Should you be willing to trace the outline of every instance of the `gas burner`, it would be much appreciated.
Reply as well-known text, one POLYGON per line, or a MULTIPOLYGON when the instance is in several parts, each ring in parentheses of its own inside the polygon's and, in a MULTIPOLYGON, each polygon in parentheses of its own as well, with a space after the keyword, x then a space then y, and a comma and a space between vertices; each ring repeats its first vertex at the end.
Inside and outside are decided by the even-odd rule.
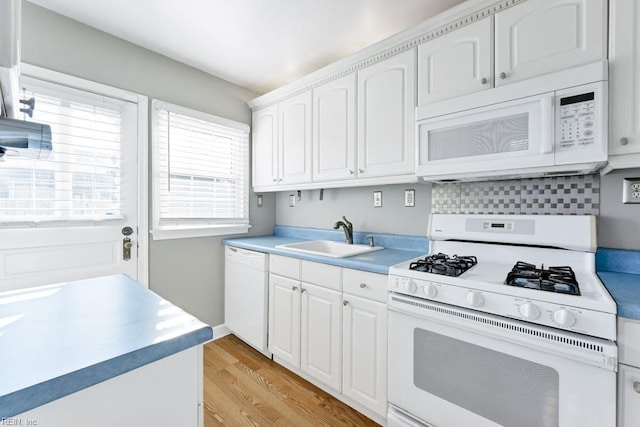
POLYGON ((518 261, 510 273, 509 272, 505 281, 506 285, 535 289, 552 292, 574 295, 580 295, 579 287, 573 270, 568 266, 562 266, 550 267, 544 270, 544 265, 539 268, 532 264, 518 261))
POLYGON ((412 270, 449 276, 457 277, 470 268, 477 264, 477 258, 474 256, 462 256, 454 255, 451 257, 442 253, 437 253, 411 263, 409 267, 412 270))

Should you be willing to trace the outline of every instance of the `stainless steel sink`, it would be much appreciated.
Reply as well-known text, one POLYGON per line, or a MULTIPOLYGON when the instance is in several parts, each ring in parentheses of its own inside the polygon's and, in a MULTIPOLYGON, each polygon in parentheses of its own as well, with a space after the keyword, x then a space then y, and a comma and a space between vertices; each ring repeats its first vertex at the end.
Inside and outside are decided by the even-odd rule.
POLYGON ((372 247, 368 245, 356 244, 348 244, 341 242, 322 240, 314 240, 316 241, 311 241, 296 243, 277 245, 276 248, 317 255, 339 258, 344 258, 376 251, 384 249, 383 247, 379 246, 372 247))

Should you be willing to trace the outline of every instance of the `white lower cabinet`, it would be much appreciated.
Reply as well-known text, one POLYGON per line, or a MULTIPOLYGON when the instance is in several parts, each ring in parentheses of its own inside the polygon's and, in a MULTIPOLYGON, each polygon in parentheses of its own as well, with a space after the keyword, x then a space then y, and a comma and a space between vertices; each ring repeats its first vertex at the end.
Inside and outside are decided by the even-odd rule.
POLYGON ((274 255, 270 255, 269 293, 269 350, 274 354, 274 360, 304 377, 381 424, 386 420, 387 394, 387 329, 386 288, 387 276, 274 255))
POLYGON ((301 282, 297 279, 286 278, 274 274, 270 274, 269 279, 269 326, 268 347, 270 352, 284 361, 296 367, 300 367, 300 293, 299 288, 301 282))
POLYGON ((300 369, 338 391, 341 389, 341 347, 342 343, 341 316, 342 296, 340 292, 302 282, 302 293, 301 316, 301 358, 300 369))
POLYGON ((618 427, 634 427, 640 425, 640 320, 618 317, 618 324, 619 369, 618 374, 618 412, 617 423, 618 427))
POLYGON ((386 416, 387 406, 387 315, 386 304, 372 301, 344 293, 343 318, 343 352, 342 359, 343 373, 342 390, 343 394, 360 403, 382 416, 386 416))

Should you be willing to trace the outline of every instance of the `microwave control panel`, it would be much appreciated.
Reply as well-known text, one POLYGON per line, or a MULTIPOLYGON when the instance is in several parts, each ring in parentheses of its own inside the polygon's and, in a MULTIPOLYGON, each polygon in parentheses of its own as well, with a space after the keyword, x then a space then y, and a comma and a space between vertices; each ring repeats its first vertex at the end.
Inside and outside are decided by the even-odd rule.
POLYGON ((595 92, 588 92, 576 95, 568 96, 560 98, 559 107, 559 141, 560 149, 570 149, 592 145, 595 141, 595 136, 596 132, 595 127, 595 92))

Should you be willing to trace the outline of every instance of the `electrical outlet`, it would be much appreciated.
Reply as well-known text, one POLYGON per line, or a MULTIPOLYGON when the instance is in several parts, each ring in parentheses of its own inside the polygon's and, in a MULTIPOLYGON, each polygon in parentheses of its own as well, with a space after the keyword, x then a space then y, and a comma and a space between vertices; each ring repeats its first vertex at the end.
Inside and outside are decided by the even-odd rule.
POLYGON ((415 205, 415 190, 413 189, 408 189, 406 190, 405 191, 405 197, 404 206, 407 207, 414 207, 415 205))
POLYGON ((634 203, 640 203, 640 178, 625 178, 623 181, 623 203, 627 204, 634 203))
POLYGON ((292 194, 290 195, 289 196, 289 207, 295 207, 296 203, 296 195, 292 194))
POLYGON ((373 207, 382 207, 382 191, 374 191, 373 194, 373 207))
POLYGON ((258 208, 262 208, 263 206, 263 195, 257 195, 257 206, 258 208))

